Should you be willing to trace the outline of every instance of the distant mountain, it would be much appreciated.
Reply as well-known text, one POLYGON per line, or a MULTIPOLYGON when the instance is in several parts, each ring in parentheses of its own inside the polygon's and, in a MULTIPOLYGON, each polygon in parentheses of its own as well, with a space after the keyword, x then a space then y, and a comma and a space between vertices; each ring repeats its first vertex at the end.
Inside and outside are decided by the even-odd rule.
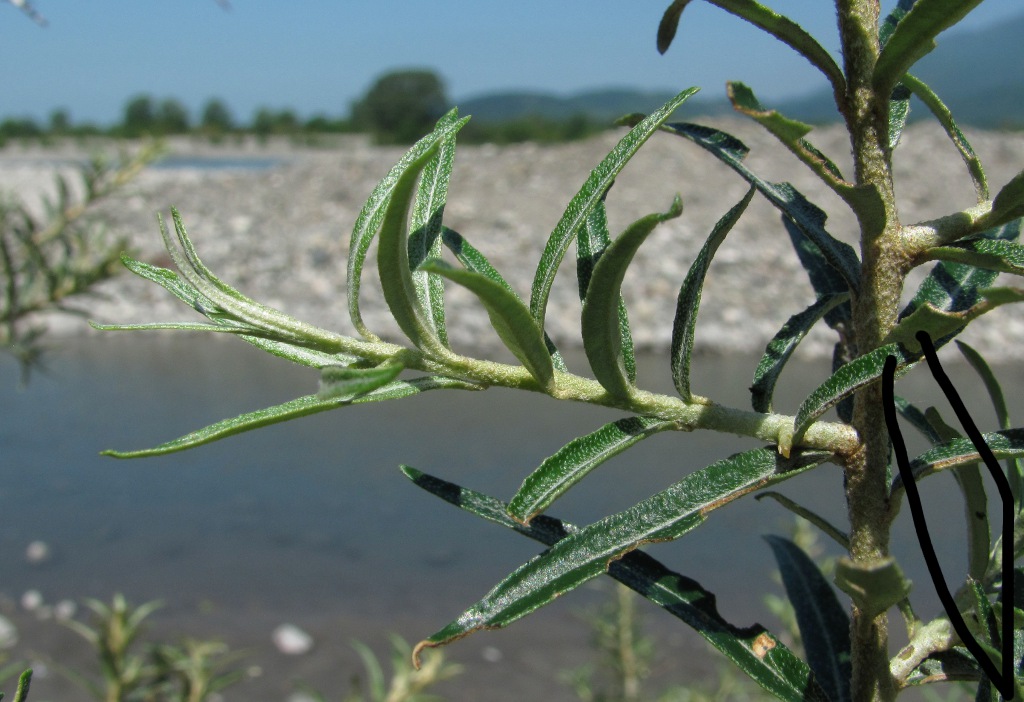
POLYGON ((674 92, 644 91, 616 88, 592 90, 566 96, 549 93, 527 91, 494 93, 473 97, 459 101, 460 113, 473 115, 474 120, 488 122, 510 121, 530 117, 540 117, 558 120, 580 115, 599 121, 610 121, 632 112, 647 112, 655 110, 674 96, 674 92))
MULTIPOLYGON (((1024 18, 1023 14, 1018 18, 973 31, 958 31, 937 37, 938 47, 914 67, 913 73, 930 85, 950 108, 959 123, 983 128, 1024 127, 1024 18)), ((621 88, 609 88, 562 96, 550 93, 525 91, 496 93, 472 97, 459 101, 460 111, 481 122, 501 122, 536 116, 559 120, 580 114, 598 121, 609 121, 632 112, 652 112, 674 95, 673 91, 643 91, 621 88)), ((767 107, 775 107, 788 116, 813 123, 835 122, 839 117, 828 90, 773 103, 770 95, 761 96, 767 107)), ((731 112, 731 106, 723 99, 697 97, 687 104, 687 114, 714 115, 731 112)), ((921 104, 912 105, 912 119, 924 116, 927 112, 921 104)))

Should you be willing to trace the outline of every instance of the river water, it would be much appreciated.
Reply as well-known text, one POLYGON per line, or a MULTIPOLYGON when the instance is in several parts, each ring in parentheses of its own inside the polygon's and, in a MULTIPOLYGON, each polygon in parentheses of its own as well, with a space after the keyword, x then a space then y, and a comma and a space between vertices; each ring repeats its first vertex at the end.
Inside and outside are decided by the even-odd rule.
MULTIPOLYGON (((431 393, 404 401, 348 408, 276 426, 172 456, 125 461, 102 457, 99 450, 149 447, 220 419, 313 393, 318 374, 262 354, 235 340, 168 335, 108 335, 62 340, 27 386, 19 389, 19 368, 11 359, 0 356, 0 544, 5 573, 0 588, 9 612, 27 589, 38 589, 47 602, 124 593, 135 602, 161 598, 160 626, 205 636, 218 635, 252 648, 265 669, 288 672, 282 689, 298 680, 321 681, 336 698, 352 671, 341 674, 335 664, 351 638, 363 638, 382 650, 381 632, 396 631, 412 641, 439 629, 540 548, 529 540, 464 514, 414 487, 396 468, 402 463, 508 500, 529 471, 569 440, 622 414, 502 390, 431 393), (270 661, 269 630, 283 621, 293 621, 314 634, 321 657, 270 661), (29 563, 24 554, 29 543, 48 543, 52 555, 42 564, 29 563)), ((717 593, 721 612, 737 625, 758 621, 779 628, 761 600, 765 591, 780 593, 769 548, 760 535, 789 533, 793 519, 774 502, 745 499, 718 512, 707 524, 678 542, 652 547, 650 553, 717 593)), ((489 690, 482 699, 520 699, 531 683, 548 691, 548 699, 574 699, 555 679, 559 669, 580 663, 588 630, 574 612, 604 597, 588 587, 503 632, 481 634, 451 647, 450 654, 473 669, 448 688, 451 699, 471 699, 455 691, 489 690)), ((636 503, 695 469, 757 443, 703 433, 657 435, 603 466, 549 511, 581 525, 636 503)), ((965 563, 960 500, 952 478, 940 476, 922 483, 933 539, 943 551, 943 566, 954 584, 965 563)), ((694 365, 694 391, 747 407, 746 390, 756 358, 698 355, 694 365)), ((781 491, 844 525, 841 474, 828 464, 782 485, 781 491)), ((895 533, 894 552, 915 584, 920 614, 940 611, 905 513, 895 533)), ((698 636, 644 609, 667 652, 708 660, 698 636)), ((802 361, 784 379, 790 384, 775 406, 788 413, 827 371, 827 363, 802 361)), ((995 428, 987 399, 970 370, 949 362, 954 381, 984 431, 995 428)), ((922 404, 940 397, 925 368, 901 382, 896 391, 922 404)), ((671 386, 664 358, 641 358, 641 384, 667 391, 671 386)), ((1020 421, 1024 364, 998 368, 1020 421)), ((827 555, 839 551, 822 539, 827 555)))

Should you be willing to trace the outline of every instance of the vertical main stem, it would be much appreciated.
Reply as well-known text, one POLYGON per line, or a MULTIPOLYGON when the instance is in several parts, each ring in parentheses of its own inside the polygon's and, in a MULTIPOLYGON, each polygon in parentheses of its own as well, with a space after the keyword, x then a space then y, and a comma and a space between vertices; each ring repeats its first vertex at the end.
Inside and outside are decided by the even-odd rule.
MULTIPOLYGON (((888 136, 888 95, 878 95, 871 80, 879 52, 878 30, 879 8, 878 0, 836 0, 847 82, 846 102, 841 106, 851 137, 857 184, 876 188, 886 214, 882 220, 861 218, 862 271, 859 291, 854 300, 853 321, 859 354, 876 349, 895 323, 905 270, 900 244, 900 227, 895 207, 888 136)), ((889 440, 879 384, 860 390, 855 399, 853 423, 861 438, 861 448, 846 461, 846 491, 850 528, 850 557, 856 565, 869 566, 888 556, 890 517, 887 474, 889 440)), ((853 606, 851 623, 852 697, 857 702, 886 702, 895 699, 897 691, 889 671, 887 619, 885 613, 873 617, 853 606)))

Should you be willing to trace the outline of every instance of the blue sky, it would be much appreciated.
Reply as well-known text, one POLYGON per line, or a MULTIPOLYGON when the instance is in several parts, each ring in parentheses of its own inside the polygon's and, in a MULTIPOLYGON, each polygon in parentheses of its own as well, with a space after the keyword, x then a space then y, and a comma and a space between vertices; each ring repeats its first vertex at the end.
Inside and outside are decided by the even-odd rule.
MULTIPOLYGON (((70 109, 72 120, 108 123, 118 120, 127 98, 140 93, 180 99, 195 115, 209 97, 224 98, 238 120, 248 120, 257 107, 292 108, 305 118, 318 112, 341 117, 380 73, 393 68, 428 67, 444 76, 451 99, 506 89, 539 89, 560 93, 610 85, 675 90, 699 84, 707 95, 721 96, 725 80, 739 79, 753 86, 763 99, 805 93, 823 86, 822 79, 802 58, 723 11, 706 3, 693 3, 684 14, 677 41, 664 57, 654 49, 655 29, 668 0, 518 0, 514 3, 474 0, 233 0, 230 12, 211 0, 32 0, 50 24, 41 29, 10 4, 0 2, 0 116, 28 116, 43 120, 55 107, 70 109)), ((768 0, 770 7, 797 20, 831 50, 837 47, 833 4, 818 0, 768 0)), ((1024 12, 1022 0, 987 0, 966 20, 965 28, 985 26, 1024 12)))

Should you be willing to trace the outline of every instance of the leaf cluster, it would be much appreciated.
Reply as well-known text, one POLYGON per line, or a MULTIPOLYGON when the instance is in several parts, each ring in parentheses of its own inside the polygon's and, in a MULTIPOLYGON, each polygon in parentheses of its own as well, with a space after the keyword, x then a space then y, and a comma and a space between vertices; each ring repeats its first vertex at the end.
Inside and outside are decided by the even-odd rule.
MULTIPOLYGON (((934 37, 977 3, 903 0, 877 30, 880 49, 870 88, 887 101, 888 149, 897 148, 913 92, 941 122, 977 190, 978 204, 913 225, 903 224, 883 183, 848 177, 807 139, 812 129, 763 106, 747 86, 731 82, 728 91, 737 111, 757 121, 850 207, 864 235, 861 254, 829 231, 826 213, 789 183, 767 181, 744 163, 749 149, 734 136, 708 126, 668 120, 697 90, 684 90, 651 115, 623 118, 628 130, 572 197, 542 249, 528 298, 520 296, 468 237, 445 226, 443 217, 458 134, 466 121, 453 109, 410 149, 373 189, 352 230, 348 262, 348 310, 358 338, 317 328, 242 295, 204 266, 176 211, 173 236, 161 229, 178 273, 125 258, 127 267, 169 291, 208 319, 204 323, 100 326, 107 329, 177 328, 234 334, 252 345, 320 372, 319 393, 229 419, 150 449, 108 453, 125 458, 168 453, 313 412, 402 397, 433 389, 515 388, 618 409, 627 415, 572 439, 529 474, 507 502, 403 466, 409 480, 457 507, 542 543, 546 550, 513 571, 478 601, 414 649, 413 656, 480 630, 504 627, 600 575, 609 574, 693 628, 766 691, 787 701, 851 699, 851 620, 830 584, 803 550, 782 537, 768 537, 809 655, 805 662, 760 624, 742 628, 725 621, 705 587, 648 556, 642 546, 682 538, 728 504, 828 463, 850 466, 866 440, 853 423, 854 397, 881 383, 887 366, 896 378, 910 372, 923 358, 922 331, 944 346, 988 310, 1024 299, 1020 288, 994 287, 999 273, 1024 273, 1020 236, 1024 211, 1024 172, 991 195, 981 162, 936 95, 906 71, 934 45, 934 37), (638 250, 657 227, 684 214, 680 198, 612 235, 608 229, 607 194, 632 158, 659 131, 730 167, 750 189, 709 232, 679 288, 668 357, 677 396, 652 393, 639 385, 623 281, 638 250), (693 392, 696 323, 708 270, 755 195, 778 210, 781 246, 792 245, 816 293, 768 342, 752 377, 750 409, 726 407, 693 392), (767 445, 688 469, 683 479, 629 508, 580 527, 547 515, 552 504, 603 463, 658 432, 721 431, 757 438, 767 445), (870 247, 885 236, 900 273, 937 260, 884 335, 873 336, 856 312, 873 295, 870 247), (573 244, 582 309, 580 328, 590 374, 572 372, 544 328, 552 282, 573 244), (774 390, 806 333, 822 323, 835 334, 833 373, 803 400, 794 416, 773 409, 774 390), (445 284, 461 286, 474 296, 518 365, 466 357, 448 343, 445 284), (385 341, 367 326, 360 307, 364 268, 375 243, 377 283, 405 342, 385 341), (833 408, 841 421, 824 419, 833 408)), ((971 568, 957 594, 957 609, 973 621, 982 644, 999 655, 995 623, 1002 615, 1001 549, 994 546, 978 472, 979 447, 953 433, 935 411, 895 398, 898 411, 934 445, 911 462, 915 481, 946 470, 957 476, 970 520, 971 568)), ((921 622, 908 600, 909 586, 895 560, 844 559, 837 564, 836 586, 872 619, 895 606, 904 617, 911 647, 892 660, 892 685, 898 689, 941 679, 970 679, 986 690, 987 676, 948 631, 948 617, 921 622)), ((820 68, 853 132, 860 115, 845 72, 800 26, 751 0, 711 0, 714 4, 770 33, 820 68)), ((1014 491, 1014 515, 1020 515, 1024 430, 1011 428, 994 375, 976 353, 964 350, 991 392, 1002 426, 982 438, 1001 461, 1014 491)), ((809 507, 779 500, 848 549, 854 539, 809 507)), ((687 1, 675 0, 664 15, 658 47, 668 48, 687 1)), ((895 517, 904 487, 891 477, 880 492, 890 518, 895 517)), ((1014 516, 1012 557, 1024 547, 1024 519, 1014 516)))
POLYGON ((44 215, 40 218, 33 216, 26 207, 12 196, 0 194, 0 344, 27 365, 39 354, 38 341, 43 329, 26 322, 33 313, 54 311, 81 315, 81 311, 67 305, 68 300, 89 294, 97 284, 120 272, 120 253, 125 247, 125 241, 111 239, 102 227, 88 215, 95 206, 130 181, 142 168, 160 155, 162 147, 153 143, 132 156, 123 156, 116 163, 97 156, 79 170, 81 197, 76 197, 74 185, 66 177, 59 175, 55 177, 55 196, 43 199, 44 215))

